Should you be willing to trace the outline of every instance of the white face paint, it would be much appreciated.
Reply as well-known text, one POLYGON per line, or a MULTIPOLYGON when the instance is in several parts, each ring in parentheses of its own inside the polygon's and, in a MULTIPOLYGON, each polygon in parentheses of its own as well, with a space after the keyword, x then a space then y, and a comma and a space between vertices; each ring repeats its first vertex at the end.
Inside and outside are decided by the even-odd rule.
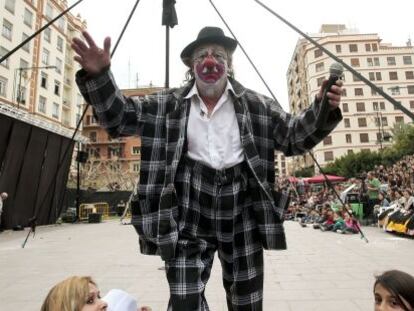
POLYGON ((214 99, 218 99, 222 94, 226 85, 227 81, 228 66, 226 50, 222 46, 215 44, 210 44, 199 47, 193 54, 193 69, 199 93, 203 96, 214 99))

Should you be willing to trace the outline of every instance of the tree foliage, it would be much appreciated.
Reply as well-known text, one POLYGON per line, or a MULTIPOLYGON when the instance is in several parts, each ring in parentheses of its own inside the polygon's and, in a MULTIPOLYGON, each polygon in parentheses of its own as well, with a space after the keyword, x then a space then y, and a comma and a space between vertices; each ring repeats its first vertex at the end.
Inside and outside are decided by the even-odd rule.
POLYGON ((330 163, 324 168, 324 172, 331 174, 347 177, 348 178, 357 176, 364 172, 370 171, 377 165, 381 164, 387 166, 391 165, 404 156, 410 154, 414 154, 414 127, 409 124, 396 123, 392 129, 393 137, 393 144, 381 151, 375 152, 367 151, 363 151, 356 153, 351 153, 336 159, 334 162, 330 163))

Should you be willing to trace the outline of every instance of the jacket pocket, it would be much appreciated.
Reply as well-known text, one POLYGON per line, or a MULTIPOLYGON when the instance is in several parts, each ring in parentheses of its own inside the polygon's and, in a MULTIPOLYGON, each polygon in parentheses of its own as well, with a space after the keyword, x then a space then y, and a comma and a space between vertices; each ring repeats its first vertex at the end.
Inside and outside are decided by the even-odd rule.
POLYGON ((275 211, 281 223, 282 222, 284 221, 285 210, 286 211, 289 205, 290 199, 289 195, 285 192, 281 192, 273 190, 272 192, 273 196, 274 202, 275 211))

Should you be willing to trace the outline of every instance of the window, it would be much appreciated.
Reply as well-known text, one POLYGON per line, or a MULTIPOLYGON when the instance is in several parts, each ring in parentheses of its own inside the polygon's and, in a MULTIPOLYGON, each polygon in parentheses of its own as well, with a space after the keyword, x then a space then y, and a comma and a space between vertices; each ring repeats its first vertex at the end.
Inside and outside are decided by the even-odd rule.
POLYGON ((400 87, 396 86, 397 87, 391 87, 390 90, 392 95, 400 95, 400 87))
POLYGON ((20 86, 20 89, 18 91, 17 98, 17 102, 21 104, 25 105, 26 101, 26 91, 27 93, 26 87, 22 86, 20 86))
POLYGON ((331 145, 332 143, 332 136, 328 135, 330 136, 325 137, 323 140, 323 145, 331 145))
POLYGON ((318 49, 317 48, 314 52, 314 57, 317 58, 322 56, 323 54, 322 50, 318 49))
POLYGON ((140 147, 138 146, 133 146, 132 149, 132 153, 133 155, 137 155, 140 154, 140 147))
POLYGON ((387 57, 387 64, 393 66, 397 65, 396 64, 396 62, 395 57, 387 57))
MULTIPOLYGON (((8 53, 9 51, 3 47, 1 45, 0 48, 0 57, 2 57, 8 53)), ((9 64, 10 58, 9 58, 5 60, 0 64, 4 67, 7 68, 9 68, 10 62, 9 64)))
POLYGON ((342 111, 345 112, 349 112, 349 110, 348 103, 343 103, 342 106, 343 106, 342 111))
POLYGON ((348 118, 344 118, 344 127, 346 128, 350 128, 350 119, 348 118))
POLYGON ((357 44, 350 44, 349 47, 350 52, 358 52, 358 48, 357 44))
POLYGON ((381 117, 382 126, 388 126, 388 121, 387 117, 381 117))
POLYGON ((414 85, 411 85, 407 86, 408 95, 409 94, 414 94, 414 85))
POLYGON ((382 133, 381 132, 377 133, 379 132, 376 133, 377 141, 378 142, 384 141, 383 140, 382 133))
POLYGON ((318 72, 323 71, 324 69, 324 63, 322 62, 318 63, 315 65, 315 71, 318 72))
POLYGON ((50 44, 51 40, 51 30, 50 28, 46 28, 44 31, 44 37, 45 41, 49 42, 50 44))
POLYGON ((89 138, 91 142, 96 142, 97 140, 97 132, 96 132, 93 131, 89 133, 89 138))
POLYGON ((362 88, 355 88, 354 91, 355 96, 362 96, 364 95, 363 90, 362 88))
POLYGON ((367 63, 368 67, 373 67, 374 66, 373 59, 371 58, 367 58, 367 63))
POLYGON ((371 44, 367 43, 366 45, 365 43, 365 50, 368 52, 372 51, 371 50, 371 44))
POLYGON ((57 39, 57 50, 61 52, 63 51, 63 48, 64 42, 62 38, 63 37, 58 36, 57 39))
POLYGON ((398 73, 396 72, 389 72, 389 79, 392 80, 398 80, 398 73))
POLYGON ((410 100, 412 101, 409 101, 410 109, 414 109, 414 100, 410 100))
POLYGON ((332 161, 334 159, 333 155, 333 151, 328 151, 324 152, 324 160, 327 161, 332 161))
POLYGON ((139 171, 139 167, 140 167, 139 163, 133 163, 133 170, 134 172, 138 172, 139 171))
POLYGON ((404 123, 404 117, 400 116, 396 116, 395 119, 395 123, 404 123))
POLYGON ((47 18, 51 20, 52 18, 53 20, 53 9, 52 5, 48 2, 46 6, 45 14, 47 18))
POLYGON ((404 65, 410 65, 412 64, 412 60, 411 56, 403 56, 403 61, 404 65))
POLYGON ((372 44, 372 49, 374 52, 378 51, 378 47, 377 44, 372 44))
POLYGON ((39 96, 39 98, 38 111, 42 113, 46 113, 46 98, 42 96, 39 96))
POLYGON ((55 102, 53 103, 52 116, 52 117, 58 119, 59 117, 59 104, 55 102))
POLYGON ((355 67, 359 67, 360 65, 359 59, 357 58, 351 58, 351 66, 355 67))
POLYGON ((347 152, 349 154, 353 154, 354 153, 353 149, 348 149, 347 152))
MULTIPOLYGON (((375 96, 378 95, 377 91, 372 88, 371 89, 371 95, 375 96)), ((379 87, 377 86, 378 89, 383 90, 383 87, 379 87)))
POLYGON ((345 88, 343 88, 342 92, 341 96, 342 94, 342 97, 346 97, 347 96, 347 92, 345 88))
POLYGON ((321 77, 317 79, 317 85, 318 87, 322 85, 322 84, 325 79, 325 77, 321 77))
POLYGON ((49 56, 50 54, 48 50, 44 48, 43 50, 42 57, 42 63, 45 65, 49 65, 49 56))
POLYGON ((24 23, 31 28, 32 28, 33 18, 33 13, 29 10, 26 8, 24 14, 24 23))
POLYGON ((341 53, 342 52, 341 45, 339 44, 337 45, 335 45, 336 51, 337 53, 341 53))
POLYGON ((361 127, 367 127, 367 122, 366 118, 358 118, 358 126, 361 127))
POLYGON ((373 58, 374 62, 374 66, 380 66, 380 62, 378 57, 375 57, 373 58))
POLYGON ((381 72, 369 72, 369 80, 372 81, 377 81, 375 80, 381 81, 382 79, 381 72))
POLYGON ((365 110, 365 103, 363 102, 357 102, 356 104, 357 112, 364 112, 365 110))
POLYGON ((57 25, 59 29, 63 31, 65 28, 65 20, 62 16, 58 21, 58 25, 57 25))
POLYGON ((414 79, 414 72, 412 71, 406 71, 405 74, 407 80, 409 80, 414 79))
POLYGON ((5 19, 3 19, 2 34, 2 36, 11 41, 12 37, 12 34, 13 26, 10 22, 5 19))
POLYGON ((14 14, 15 10, 15 0, 6 0, 5 3, 5 7, 10 13, 14 14))
POLYGON ((346 143, 352 143, 352 135, 350 134, 346 134, 346 138, 345 136, 346 140, 346 143))
POLYGON ((8 80, 4 77, 0 76, 0 96, 6 97, 7 93, 7 86, 8 80))
POLYGON ((373 109, 374 111, 378 111, 379 109, 378 102, 373 102, 373 109))
POLYGON ((54 90, 54 94, 58 96, 60 95, 60 85, 61 85, 59 81, 55 80, 54 90))
POLYGON ((369 137, 368 133, 360 133, 360 142, 363 143, 368 143, 369 141, 369 137))
POLYGON ((353 81, 356 82, 361 81, 359 77, 354 74, 353 75, 353 81))
POLYGON ((57 57, 56 56, 56 61, 55 63, 56 69, 55 69, 57 73, 61 74, 62 72, 62 68, 63 64, 61 59, 57 57))
POLYGON ((48 75, 46 73, 42 72, 41 73, 41 87, 45 88, 46 89, 47 89, 47 85, 48 75))
MULTIPOLYGON (((25 51, 30 53, 30 41, 26 43, 26 44, 21 48, 25 51)), ((26 40, 29 36, 27 34, 23 33, 22 36, 22 42, 26 40)))

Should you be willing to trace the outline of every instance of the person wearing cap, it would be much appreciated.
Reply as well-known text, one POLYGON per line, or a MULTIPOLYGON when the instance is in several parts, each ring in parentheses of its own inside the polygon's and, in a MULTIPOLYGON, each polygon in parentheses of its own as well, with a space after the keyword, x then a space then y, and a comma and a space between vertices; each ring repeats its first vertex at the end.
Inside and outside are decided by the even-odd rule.
POLYGON ((170 287, 169 310, 209 310, 204 291, 209 278, 216 250, 223 269, 223 281, 229 310, 262 310, 263 290, 263 249, 286 250, 286 242, 283 224, 283 213, 288 204, 288 194, 275 191, 274 149, 279 150, 288 156, 304 153, 317 144, 336 127, 342 118, 339 107, 341 88, 341 82, 331 88, 328 94, 330 108, 319 128, 321 91, 311 107, 298 116, 287 114, 276 101, 244 87, 234 79, 232 58, 238 42, 228 36, 219 27, 203 27, 195 40, 182 49, 181 59, 188 68, 189 82, 181 88, 164 90, 157 94, 140 98, 123 97, 110 70, 110 38, 105 38, 103 49, 99 48, 87 32, 83 33, 86 42, 74 38, 72 46, 77 54, 74 59, 82 66, 76 78, 80 90, 86 101, 91 104, 101 124, 112 136, 141 135, 141 167, 137 195, 131 202, 132 223, 138 233, 141 253, 160 256, 165 262, 166 274, 170 287))

